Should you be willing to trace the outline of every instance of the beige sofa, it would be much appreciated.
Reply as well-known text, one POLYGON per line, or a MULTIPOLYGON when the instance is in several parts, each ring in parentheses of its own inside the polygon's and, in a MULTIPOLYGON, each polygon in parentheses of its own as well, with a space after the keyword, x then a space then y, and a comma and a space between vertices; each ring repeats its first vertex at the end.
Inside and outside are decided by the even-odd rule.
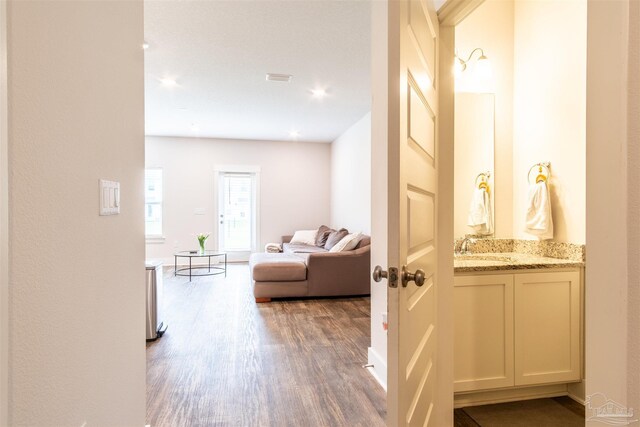
POLYGON ((291 236, 283 236, 283 253, 256 253, 251 255, 250 262, 250 269, 253 281, 254 295, 257 302, 269 302, 271 298, 286 297, 349 296, 370 294, 370 236, 363 237, 354 250, 339 252, 331 252, 316 246, 296 244, 290 244, 291 236))

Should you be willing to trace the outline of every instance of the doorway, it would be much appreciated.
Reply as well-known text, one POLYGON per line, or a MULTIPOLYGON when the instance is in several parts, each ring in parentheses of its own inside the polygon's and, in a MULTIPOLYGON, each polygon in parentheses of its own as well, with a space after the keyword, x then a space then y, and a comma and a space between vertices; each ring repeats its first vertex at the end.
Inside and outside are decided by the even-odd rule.
POLYGON ((245 168, 226 168, 217 172, 217 188, 218 250, 228 253, 231 261, 247 261, 251 253, 257 250, 259 216, 258 212, 259 188, 259 173, 245 168))

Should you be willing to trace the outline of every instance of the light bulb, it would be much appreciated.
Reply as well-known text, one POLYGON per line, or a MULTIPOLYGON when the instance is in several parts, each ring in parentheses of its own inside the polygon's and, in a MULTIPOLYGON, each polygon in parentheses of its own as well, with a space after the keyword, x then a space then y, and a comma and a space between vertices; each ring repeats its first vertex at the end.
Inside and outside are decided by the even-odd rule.
POLYGON ((311 91, 314 98, 321 99, 325 97, 327 93, 326 94, 326 90, 321 88, 317 88, 312 90, 311 91))
POLYGON ((465 70, 466 66, 460 58, 456 58, 455 62, 454 63, 454 73, 456 78, 458 78, 463 74, 461 73, 465 70))
POLYGON ((165 87, 175 87, 178 85, 175 79, 167 77, 159 79, 160 83, 165 87))
POLYGON ((488 81, 492 76, 492 69, 491 64, 488 58, 483 55, 477 60, 476 67, 475 71, 478 79, 482 81, 488 81))

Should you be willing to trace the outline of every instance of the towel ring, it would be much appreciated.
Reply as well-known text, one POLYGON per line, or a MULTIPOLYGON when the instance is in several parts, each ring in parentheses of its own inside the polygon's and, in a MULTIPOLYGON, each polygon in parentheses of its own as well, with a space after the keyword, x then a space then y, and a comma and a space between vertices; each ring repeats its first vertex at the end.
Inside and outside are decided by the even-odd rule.
POLYGON ((543 182, 548 183, 548 181, 551 177, 550 162, 544 162, 538 163, 533 165, 529 170, 527 177, 529 183, 531 184, 531 173, 537 166, 538 170, 538 174, 535 179, 535 183, 543 182), (543 171, 543 167, 546 171, 546 175, 543 171))
POLYGON ((491 177, 491 173, 488 171, 486 172, 482 172, 476 176, 475 180, 475 184, 478 189, 483 189, 488 193, 490 193, 490 186, 488 182, 489 178, 491 177), (478 179, 481 179, 480 183, 478 183, 478 179))

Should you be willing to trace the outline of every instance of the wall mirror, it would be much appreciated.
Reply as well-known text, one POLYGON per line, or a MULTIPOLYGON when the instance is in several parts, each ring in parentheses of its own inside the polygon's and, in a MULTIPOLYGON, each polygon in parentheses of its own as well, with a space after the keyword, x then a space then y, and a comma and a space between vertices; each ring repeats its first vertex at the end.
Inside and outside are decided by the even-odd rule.
POLYGON ((472 199, 481 179, 476 180, 479 174, 488 172, 492 175, 488 180, 493 226, 493 232, 488 237, 495 233, 495 228, 500 225, 495 224, 495 193, 500 190, 495 188, 494 136, 495 132, 495 95, 488 93, 475 93, 457 92, 455 96, 455 123, 454 190, 454 237, 459 238, 469 234, 477 234, 473 228, 469 226, 468 222, 472 199))

